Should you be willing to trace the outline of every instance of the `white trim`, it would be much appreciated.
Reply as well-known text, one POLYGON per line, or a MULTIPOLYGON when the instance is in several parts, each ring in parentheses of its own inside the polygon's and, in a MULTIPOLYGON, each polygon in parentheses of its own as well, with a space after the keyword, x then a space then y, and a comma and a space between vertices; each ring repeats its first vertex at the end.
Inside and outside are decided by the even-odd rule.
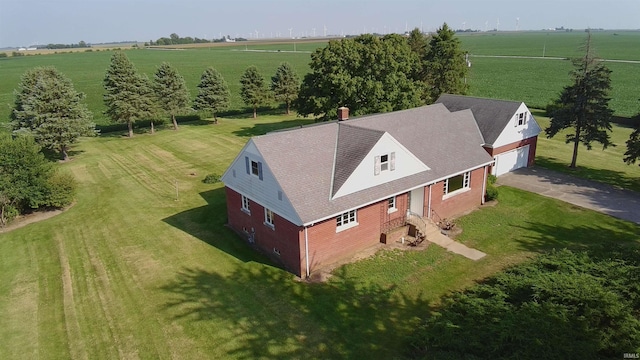
MULTIPOLYGON (((428 208, 428 214, 427 216, 430 220, 431 216, 432 208, 431 209, 432 193, 432 184, 430 184, 428 185, 429 191, 428 208)), ((485 168, 486 170, 486 167, 485 168)))
MULTIPOLYGON (((406 193, 418 188, 428 186, 444 180, 450 177, 461 174, 461 173, 473 171, 493 164, 494 160, 493 159, 490 161, 482 164, 476 167, 471 168, 454 174, 446 177, 440 178, 420 184, 420 185, 412 187, 408 189, 404 189, 395 193, 391 193, 395 196, 406 193)), ((351 207, 344 211, 320 218, 304 223, 299 226, 307 226, 333 218, 334 218, 338 215, 350 210, 362 208, 379 202, 389 198, 392 195, 386 195, 388 196, 371 201, 360 204, 355 207, 351 207)))
POLYGON ((485 203, 486 188, 487 186, 488 168, 486 167, 485 166, 484 171, 483 182, 481 198, 481 204, 484 205, 485 203))
POLYGON ((465 188, 464 186, 463 188, 456 190, 447 194, 443 195, 442 199, 445 200, 460 194, 465 193, 471 190, 471 188, 469 187, 465 188))
POLYGON ((336 233, 339 232, 343 231, 356 226, 358 225, 357 210, 358 209, 354 209, 354 210, 347 211, 340 214, 336 216, 336 233), (341 218, 341 224, 339 225, 337 224, 338 218, 341 218), (351 218, 351 214, 353 211, 353 220, 349 219, 351 218), (348 222, 343 222, 346 220, 348 222))
MULTIPOLYGON (((306 226, 307 224, 303 224, 301 220, 301 219, 296 220, 292 219, 285 214, 284 215, 279 213, 278 214, 279 216, 284 219, 297 226, 306 226)), ((237 190, 235 187, 225 183, 224 185, 235 192, 241 195, 243 194, 242 192, 237 190)), ((264 203, 251 199, 253 202, 263 207, 269 207, 264 204, 264 203)), ((295 212, 295 208, 293 208, 295 215, 299 215, 295 212)), ((314 223, 315 222, 309 222, 308 224, 314 223)))
POLYGON ((305 259, 306 273, 307 279, 310 275, 309 257, 309 253, 308 234, 308 227, 306 226, 304 227, 305 241, 305 259))

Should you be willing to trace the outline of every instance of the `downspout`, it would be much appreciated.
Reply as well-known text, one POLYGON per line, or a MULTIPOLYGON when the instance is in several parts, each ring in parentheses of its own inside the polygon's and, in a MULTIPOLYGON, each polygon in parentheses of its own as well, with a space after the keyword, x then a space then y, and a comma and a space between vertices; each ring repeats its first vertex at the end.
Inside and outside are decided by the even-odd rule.
POLYGON ((428 208, 428 217, 430 220, 432 216, 431 215, 432 210, 431 209, 432 191, 432 184, 430 184, 429 187, 429 191, 428 208))
POLYGON ((484 179, 482 189, 484 190, 482 191, 481 204, 484 205, 485 203, 485 198, 486 190, 487 178, 488 166, 485 166, 484 169, 484 179))
POLYGON ((308 241, 308 235, 307 226, 304 227, 305 239, 305 257, 306 273, 306 277, 309 278, 310 274, 309 260, 308 241))

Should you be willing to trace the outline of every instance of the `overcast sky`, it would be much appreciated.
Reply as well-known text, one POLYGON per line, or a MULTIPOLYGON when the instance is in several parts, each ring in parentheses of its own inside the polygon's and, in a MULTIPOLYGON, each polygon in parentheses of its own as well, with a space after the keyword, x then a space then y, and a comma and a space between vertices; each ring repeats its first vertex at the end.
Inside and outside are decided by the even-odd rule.
POLYGON ((640 0, 459 0, 455 1, 429 0, 225 0, 0 0, 0 47, 55 43, 72 44, 82 40, 88 43, 96 43, 131 40, 146 41, 176 33, 183 37, 217 38, 223 35, 255 38, 257 32, 259 37, 289 36, 289 28, 293 36, 313 36, 321 36, 326 34, 357 34, 365 32, 402 32, 407 28, 422 27, 426 31, 432 31, 446 22, 453 28, 491 29, 508 30, 534 30, 557 27, 573 28, 640 29, 640 0))

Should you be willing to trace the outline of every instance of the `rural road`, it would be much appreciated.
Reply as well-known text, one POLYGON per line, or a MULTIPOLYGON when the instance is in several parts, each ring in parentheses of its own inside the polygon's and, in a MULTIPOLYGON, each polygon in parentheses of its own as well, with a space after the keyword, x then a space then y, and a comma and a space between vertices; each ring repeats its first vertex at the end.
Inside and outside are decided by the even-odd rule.
POLYGON ((575 205, 607 214, 622 219, 640 224, 640 193, 622 189, 588 180, 576 178, 568 175, 537 167, 523 168, 499 177, 497 183, 525 190, 549 197, 558 199, 575 205))

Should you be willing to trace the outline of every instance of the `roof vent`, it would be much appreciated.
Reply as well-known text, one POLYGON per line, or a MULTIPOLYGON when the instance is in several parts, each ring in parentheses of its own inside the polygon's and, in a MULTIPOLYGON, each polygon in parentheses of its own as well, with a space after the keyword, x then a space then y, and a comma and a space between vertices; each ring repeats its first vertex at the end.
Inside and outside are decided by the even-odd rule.
POLYGON ((344 121, 349 119, 349 108, 344 106, 339 108, 338 109, 338 120, 340 121, 344 121))

